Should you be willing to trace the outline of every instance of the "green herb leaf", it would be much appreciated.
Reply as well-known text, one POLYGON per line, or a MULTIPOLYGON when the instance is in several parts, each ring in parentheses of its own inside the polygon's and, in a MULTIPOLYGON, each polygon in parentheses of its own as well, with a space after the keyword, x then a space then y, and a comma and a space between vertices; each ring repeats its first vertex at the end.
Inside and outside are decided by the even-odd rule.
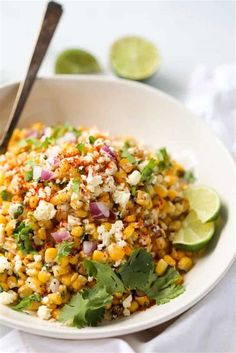
POLYGON ((152 257, 145 249, 141 248, 134 251, 126 263, 121 266, 119 273, 124 284, 126 288, 133 289, 137 289, 144 290, 149 287, 150 283, 155 279, 154 272, 154 262, 152 257))
POLYGON ((65 123, 64 126, 68 132, 71 132, 75 134, 77 138, 78 137, 81 135, 81 131, 75 128, 75 127, 68 123, 65 123))
POLYGON ((21 222, 15 229, 13 233, 13 234, 16 239, 17 244, 19 249, 23 252, 28 254, 29 253, 35 253, 35 250, 32 245, 33 230, 31 226, 29 225, 27 225, 23 222, 21 222))
POLYGON ((60 261, 63 256, 68 256, 70 253, 74 244, 73 242, 63 241, 59 244, 58 251, 56 259, 57 262, 61 262, 60 261))
POLYGON ((13 195, 9 192, 6 190, 2 190, 0 194, 0 195, 2 199, 2 200, 7 201, 11 201, 13 195))
POLYGON ((76 145, 77 150, 78 149, 82 156, 85 154, 85 144, 84 143, 80 143, 76 145))
POLYGON ((158 163, 159 168, 163 170, 164 169, 168 169, 171 165, 169 154, 167 152, 166 148, 162 147, 164 148, 162 148, 157 151, 158 163))
POLYGON ((187 171, 185 171, 183 177, 183 179, 187 181, 189 183, 193 183, 196 179, 193 173, 193 171, 189 170, 187 171))
POLYGON ((132 186, 131 189, 131 195, 134 197, 136 195, 137 191, 137 187, 136 186, 132 186))
POLYGON ((179 284, 176 284, 181 277, 178 271, 173 268, 169 268, 163 276, 157 278, 152 285, 146 292, 146 293, 150 298, 155 299, 157 304, 163 304, 168 302, 172 299, 178 296, 184 292, 185 290, 184 286, 179 284))
POLYGON ((25 173, 24 177, 26 182, 28 182, 32 180, 33 178, 33 170, 32 169, 30 170, 25 172, 25 173))
POLYGON ((16 305, 12 307, 14 310, 21 311, 29 308, 32 303, 35 302, 40 302, 41 300, 41 296, 38 294, 33 294, 29 296, 24 298, 16 305))
POLYGON ((124 146, 121 154, 122 158, 126 158, 129 162, 129 163, 133 164, 137 164, 135 163, 137 162, 134 156, 128 151, 129 146, 128 142, 127 144, 126 142, 124 146))
POLYGON ((112 302, 112 296, 106 291, 104 287, 96 286, 94 288, 85 290, 81 293, 78 293, 73 296, 69 303, 64 306, 61 311, 59 317, 59 321, 71 325, 81 328, 87 326, 95 326, 102 320, 104 313, 104 306, 112 302))
POLYGON ((73 179, 73 181, 71 183, 71 187, 74 192, 78 194, 80 194, 80 179, 73 179))
POLYGON ((124 286, 122 282, 113 269, 107 264, 102 264, 98 262, 86 259, 83 263, 84 263, 85 268, 87 271, 89 276, 93 276, 97 280, 97 284, 100 286, 105 287, 106 291, 110 294, 115 294, 113 293, 120 292, 120 293, 124 292, 124 286))
POLYGON ((152 179, 153 174, 157 166, 157 164, 156 160, 152 159, 151 158, 147 165, 143 168, 141 175, 141 181, 144 182, 150 182, 152 179))
POLYGON ((17 219, 23 212, 24 211, 24 207, 23 204, 19 203, 14 205, 15 206, 12 213, 13 213, 12 216, 13 219, 17 219))
POLYGON ((26 165, 32 166, 32 167, 36 166, 36 163, 34 161, 30 160, 26 162, 26 165))
POLYGON ((97 139, 93 136, 89 136, 89 142, 93 145, 96 140, 97 139))
POLYGON ((41 147, 43 148, 47 148, 49 145, 54 143, 55 141, 55 140, 51 135, 50 137, 46 137, 44 141, 41 143, 41 147))

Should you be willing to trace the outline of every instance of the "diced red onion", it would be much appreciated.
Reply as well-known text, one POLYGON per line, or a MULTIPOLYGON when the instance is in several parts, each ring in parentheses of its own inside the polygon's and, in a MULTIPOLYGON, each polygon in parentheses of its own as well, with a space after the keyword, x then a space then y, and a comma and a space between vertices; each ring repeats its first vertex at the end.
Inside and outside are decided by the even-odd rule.
POLYGON ((116 217, 114 213, 102 202, 90 202, 90 210, 93 218, 96 219, 109 219, 114 220, 116 217))
POLYGON ((65 240, 70 240, 71 238, 71 236, 69 232, 64 230, 60 231, 59 231, 52 233, 51 234, 55 241, 59 243, 65 240))
POLYGON ((31 136, 31 138, 34 137, 34 138, 38 137, 38 132, 35 130, 31 130, 26 133, 26 137, 30 138, 31 136))
POLYGON ((54 178, 54 173, 48 170, 42 169, 41 174, 41 180, 44 181, 50 180, 54 178))
POLYGON ((55 166, 59 165, 59 158, 55 156, 51 156, 47 159, 47 163, 48 162, 50 166, 55 166))
POLYGON ((83 251, 85 255, 90 255, 95 249, 96 251, 97 245, 98 244, 94 241, 84 241, 83 244, 83 251))
POLYGON ((117 158, 116 153, 112 151, 110 147, 108 145, 104 144, 102 148, 102 149, 108 156, 114 160, 118 159, 117 158))
POLYGON ((50 284, 49 288, 52 293, 54 293, 58 292, 59 288, 59 281, 55 278, 53 278, 50 283, 50 284))

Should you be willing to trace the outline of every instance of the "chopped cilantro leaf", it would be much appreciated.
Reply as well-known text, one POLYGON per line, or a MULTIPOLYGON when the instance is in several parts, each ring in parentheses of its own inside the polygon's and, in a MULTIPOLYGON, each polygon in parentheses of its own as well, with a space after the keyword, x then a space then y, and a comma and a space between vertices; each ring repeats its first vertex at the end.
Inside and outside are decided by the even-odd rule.
POLYGON ((73 296, 69 303, 64 306, 61 311, 59 317, 59 321, 71 325, 81 328, 87 326, 95 326, 102 320, 104 313, 104 306, 112 302, 112 296, 108 293, 104 287, 96 286, 94 288, 85 290, 81 293, 78 293, 73 296))
POLYGON ((16 305, 12 307, 15 310, 19 311, 23 310, 28 309, 33 302, 40 302, 41 300, 41 296, 38 294, 33 294, 29 296, 24 298, 16 305))
POLYGON ((30 225, 27 225, 23 222, 21 222, 15 229, 13 233, 13 234, 16 239, 17 244, 19 249, 23 252, 28 254, 29 253, 34 253, 35 251, 32 245, 33 229, 30 225))
POLYGON ((189 170, 187 171, 185 171, 183 177, 183 179, 187 181, 189 183, 193 183, 196 179, 193 173, 193 171, 189 170))
POLYGON ((168 169, 171 165, 169 154, 167 152, 166 148, 162 147, 164 148, 161 148, 157 151, 158 163, 159 168, 163 170, 164 169, 168 169))
POLYGON ((28 182, 32 180, 33 178, 33 170, 32 169, 30 170, 25 172, 25 177, 24 175, 25 181, 27 181, 28 182))
POLYGON ((40 148, 42 144, 40 140, 37 138, 32 138, 34 137, 30 138, 24 139, 18 142, 18 146, 23 147, 25 147, 29 145, 33 145, 37 148, 40 148))
POLYGON ((36 163, 34 161, 30 160, 26 162, 26 165, 34 167, 32 166, 36 166, 36 163))
POLYGON ((136 186, 132 186, 131 189, 131 195, 134 197, 136 195, 137 191, 137 187, 136 186))
POLYGON ((84 143, 80 143, 76 145, 77 150, 78 149, 82 156, 85 154, 85 144, 84 143))
POLYGON ((63 241, 62 242, 59 246, 58 249, 58 251, 56 259, 57 262, 61 262, 60 261, 63 256, 68 256, 70 253, 74 244, 73 242, 63 241))
POLYGON ((89 136, 89 141, 91 144, 95 144, 94 143, 96 140, 97 139, 93 136, 89 136))
POLYGON ((93 276, 97 280, 97 284, 104 287, 109 294, 113 294, 117 292, 121 292, 121 294, 124 290, 124 287, 122 282, 113 269, 107 264, 102 264, 98 262, 85 259, 84 262, 85 269, 87 270, 89 276, 93 276))
POLYGON ((81 131, 77 129, 70 124, 69 123, 65 123, 64 126, 65 129, 69 132, 71 132, 75 134, 77 138, 78 137, 81 135, 81 131))
POLYGON ((78 194, 80 194, 80 179, 73 179, 71 183, 71 187, 74 192, 78 194))
POLYGON ((50 137, 46 137, 45 139, 41 144, 41 146, 42 148, 46 148, 51 144, 55 142, 55 140, 51 135, 50 137))
POLYGON ((12 197, 12 194, 6 190, 2 190, 0 194, 0 195, 2 199, 2 200, 7 201, 11 201, 12 197))
POLYGON ((141 181, 144 182, 150 182, 152 180, 152 176, 157 166, 157 164, 156 160, 152 159, 150 159, 148 163, 143 169, 141 173, 141 181))
POLYGON ((136 159, 135 158, 128 150, 129 146, 128 148, 127 142, 124 146, 121 154, 122 158, 126 158, 129 162, 129 163, 134 164, 136 163, 136 159))

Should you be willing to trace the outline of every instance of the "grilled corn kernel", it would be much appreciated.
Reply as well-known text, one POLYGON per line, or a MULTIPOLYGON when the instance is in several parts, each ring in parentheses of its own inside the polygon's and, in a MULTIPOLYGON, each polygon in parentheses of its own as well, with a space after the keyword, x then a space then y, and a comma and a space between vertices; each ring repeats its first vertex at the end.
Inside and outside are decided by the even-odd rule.
POLYGON ((176 260, 179 260, 185 256, 185 253, 184 252, 179 250, 177 251, 176 249, 172 249, 171 256, 173 258, 176 260))
POLYGON ((40 199, 36 196, 31 196, 29 200, 29 204, 30 208, 34 208, 33 209, 37 207, 39 200, 40 199))
POLYGON ((154 189, 157 195, 161 197, 166 197, 168 195, 168 191, 166 187, 160 184, 156 184, 158 185, 155 185, 154 189))
POLYGON ((63 256, 62 258, 61 256, 60 263, 61 267, 66 267, 69 263, 69 258, 65 256, 63 256))
POLYGON ((168 266, 167 262, 165 260, 161 259, 157 262, 156 269, 157 276, 158 275, 160 276, 164 274, 168 266))
POLYGON ((37 237, 41 240, 45 240, 46 238, 46 230, 44 228, 40 228, 37 233, 37 237))
POLYGON ((62 299, 60 294, 58 293, 51 293, 47 295, 49 296, 48 297, 51 303, 58 305, 62 304, 62 299))
POLYGON ((177 180, 177 177, 173 175, 166 175, 164 179, 167 185, 170 186, 175 184, 177 180))
POLYGON ((7 284, 10 289, 17 287, 18 283, 17 284, 17 280, 15 276, 9 276, 7 279, 7 284))
POLYGON ((175 206, 169 201, 167 201, 164 206, 162 210, 163 212, 169 214, 173 214, 175 211, 175 206))
POLYGON ((171 190, 168 190, 168 197, 171 199, 169 200, 174 200, 179 195, 177 191, 173 189, 169 189, 171 190))
POLYGON ((85 218, 87 215, 88 214, 87 211, 80 209, 76 211, 76 213, 77 217, 81 218, 85 218))
POLYGON ((176 221, 171 222, 169 226, 169 229, 172 231, 176 231, 180 229, 181 227, 181 222, 176 220, 176 221))
POLYGON ((33 291, 28 285, 24 285, 18 289, 18 293, 21 298, 27 297, 28 296, 32 294, 33 292, 33 291))
POLYGON ((163 258, 166 263, 170 266, 172 266, 172 267, 176 265, 176 263, 175 259, 174 259, 169 255, 165 255, 163 258))
POLYGON ((132 215, 126 216, 125 219, 126 222, 135 222, 136 221, 136 217, 133 213, 132 215))
POLYGON ((139 190, 138 190, 137 194, 136 203, 148 209, 150 209, 152 206, 152 202, 151 198, 149 194, 143 191, 139 190))
POLYGON ((79 226, 76 226, 72 228, 71 234, 76 237, 81 237, 83 234, 83 227, 79 226))
POLYGON ((193 264, 193 263, 192 259, 186 256, 182 258, 181 258, 178 263, 178 267, 179 269, 187 272, 188 271, 192 268, 193 264))
POLYGON ((147 296, 145 295, 146 296, 135 297, 135 301, 137 301, 140 306, 145 306, 149 305, 150 302, 147 296))
POLYGON ((56 320, 60 319, 59 318, 60 310, 58 309, 54 309, 52 312, 52 317, 56 320))
POLYGON ((0 214, 0 224, 6 224, 7 222, 6 216, 5 218, 4 216, 0 214))
POLYGON ((94 261, 96 261, 104 263, 108 260, 108 256, 107 253, 103 252, 99 250, 95 250, 93 253, 92 257, 94 261))
POLYGON ((130 163, 129 163, 128 159, 124 158, 120 160, 119 164, 123 170, 127 173, 130 173, 133 169, 133 165, 130 163))
POLYGON ((48 262, 54 262, 57 255, 57 249, 55 248, 48 248, 47 250, 46 248, 45 255, 45 261, 48 262))
POLYGON ((13 234, 14 226, 15 228, 15 223, 14 221, 10 221, 10 223, 9 221, 5 227, 5 230, 8 236, 12 235, 13 234))
POLYGON ((50 276, 50 273, 44 271, 40 271, 38 274, 38 278, 40 282, 45 283, 49 280, 50 276))
POLYGON ((70 256, 69 259, 69 263, 73 265, 76 265, 78 262, 78 257, 76 256, 70 256))
POLYGON ((166 248, 168 244, 165 238, 161 237, 160 237, 156 239, 156 246, 158 250, 162 250, 166 248))
POLYGON ((132 313, 137 311, 139 307, 139 305, 137 301, 133 300, 131 303, 130 308, 129 306, 129 311, 132 313))
POLYGON ((124 235, 125 239, 126 239, 130 238, 133 234, 135 230, 133 226, 132 225, 128 225, 124 230, 124 235))
POLYGON ((133 250, 131 247, 132 246, 127 245, 123 248, 124 250, 126 255, 130 256, 133 250))
POLYGON ((62 275, 60 278, 61 283, 67 286, 69 286, 71 283, 71 275, 69 274, 64 274, 66 275, 62 275))
POLYGON ((73 289, 78 291, 79 290, 83 288, 87 281, 86 277, 79 275, 76 280, 73 281, 72 286, 73 289))
POLYGON ((8 215, 9 208, 11 203, 8 201, 3 201, 2 206, 2 210, 1 211, 3 215, 8 215))
POLYGON ((122 260, 125 255, 125 253, 123 249, 124 248, 122 248, 118 245, 114 243, 114 244, 109 245, 108 250, 108 252, 112 260, 115 261, 122 260))

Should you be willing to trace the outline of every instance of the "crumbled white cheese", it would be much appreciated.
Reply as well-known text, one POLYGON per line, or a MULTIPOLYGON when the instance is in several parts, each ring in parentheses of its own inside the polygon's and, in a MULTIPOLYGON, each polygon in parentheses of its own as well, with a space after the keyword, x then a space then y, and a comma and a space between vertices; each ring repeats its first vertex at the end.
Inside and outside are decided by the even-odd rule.
POLYGON ((75 142, 76 140, 76 135, 72 132, 67 132, 66 134, 61 137, 57 139, 56 143, 59 145, 64 143, 67 142, 75 142))
POLYGON ((18 272, 21 268, 22 267, 22 263, 21 259, 19 255, 16 255, 14 258, 14 265, 15 263, 14 269, 15 273, 19 273, 18 272))
POLYGON ((130 316, 130 312, 126 307, 123 311, 123 315, 127 317, 128 316, 130 316))
POLYGON ((87 187, 89 191, 94 192, 96 187, 102 184, 103 182, 101 175, 93 175, 93 171, 91 167, 89 167, 89 169, 87 179, 87 187))
POLYGON ((9 292, 2 291, 4 292, 0 293, 0 304, 8 305, 9 304, 13 303, 17 298, 17 293, 12 290, 7 291, 9 292))
POLYGON ((112 224, 110 231, 111 235, 115 235, 114 236, 116 240, 117 241, 121 241, 122 239, 122 231, 124 227, 123 222, 121 220, 117 220, 116 222, 112 224))
POLYGON ((50 197, 51 193, 51 188, 48 186, 47 185, 44 189, 45 193, 46 193, 47 197, 50 197))
POLYGON ((92 282, 94 278, 93 276, 88 276, 88 282, 92 282))
POLYGON ((116 173, 117 169, 117 167, 115 163, 114 162, 110 162, 108 165, 108 167, 106 169, 104 174, 107 176, 112 175, 114 175, 116 173))
POLYGON ((39 306, 37 313, 37 314, 40 319, 47 320, 49 319, 51 315, 51 311, 50 310, 47 306, 43 305, 39 306))
POLYGON ((99 244, 98 248, 101 249, 104 247, 109 245, 110 243, 111 233, 106 231, 105 227, 102 225, 97 228, 98 235, 98 239, 101 240, 102 240, 102 244, 99 244))
POLYGON ((7 271, 11 270, 12 266, 10 262, 8 262, 7 258, 4 256, 0 256, 0 273, 3 273, 6 269, 7 271))
POLYGON ((132 299, 132 295, 129 295, 127 298, 126 297, 122 303, 123 307, 125 308, 129 308, 131 305, 132 299))
POLYGON ((17 212, 20 206, 21 207, 23 206, 19 203, 12 203, 9 208, 9 211, 8 211, 11 218, 14 218, 16 213, 17 213, 17 212))
POLYGON ((43 297, 41 301, 43 303, 41 304, 47 305, 49 303, 49 299, 48 296, 44 296, 46 297, 43 297))
POLYGON ((41 187, 38 191, 38 194, 39 198, 46 198, 46 194, 42 188, 41 187))
POLYGON ((90 153, 88 153, 85 157, 84 155, 83 161, 90 163, 93 162, 93 155, 90 153))
POLYGON ((35 292, 39 291, 38 290, 37 285, 36 287, 35 283, 31 277, 28 277, 26 281, 26 283, 30 289, 31 289, 35 292))
POLYGON ((108 176, 105 181, 104 183, 103 190, 105 192, 114 192, 116 187, 115 185, 114 178, 112 176, 108 176))
POLYGON ((119 204, 122 208, 126 208, 125 207, 130 198, 130 192, 128 191, 124 191, 116 190, 113 195, 114 202, 119 204))
POLYGON ((56 211, 53 205, 50 203, 43 200, 40 200, 39 204, 35 211, 34 210, 34 215, 36 219, 40 221, 41 220, 49 220, 53 218, 55 216, 56 212, 56 211))
POLYGON ((80 219, 71 215, 68 215, 68 225, 70 230, 73 226, 80 225, 81 223, 80 219))
POLYGON ((127 181, 130 185, 134 186, 138 184, 140 181, 141 177, 141 173, 137 170, 134 171, 128 176, 127 181))
POLYGON ((42 258, 42 256, 40 255, 35 255, 33 256, 34 258, 35 263, 36 262, 40 262, 42 258))

